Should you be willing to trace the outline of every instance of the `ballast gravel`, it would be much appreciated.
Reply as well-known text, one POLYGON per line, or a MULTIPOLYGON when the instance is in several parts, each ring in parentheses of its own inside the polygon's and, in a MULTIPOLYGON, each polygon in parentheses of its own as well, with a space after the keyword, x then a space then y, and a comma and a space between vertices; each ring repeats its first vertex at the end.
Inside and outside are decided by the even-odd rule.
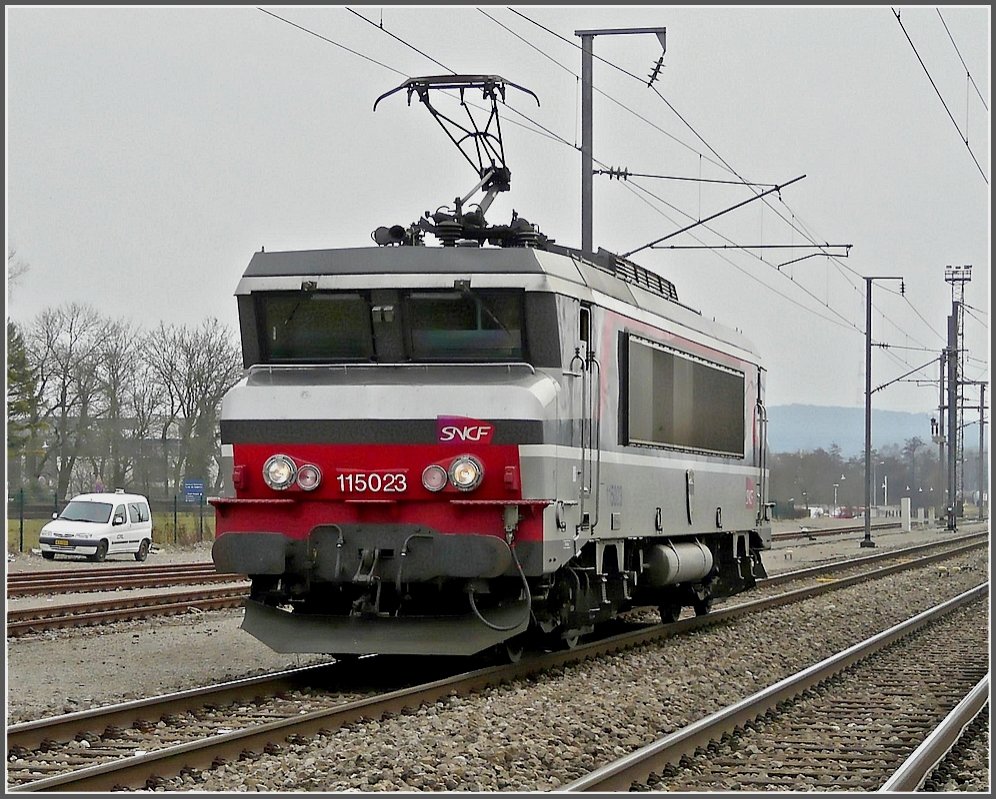
POLYGON ((163 781, 160 791, 544 791, 558 788, 594 769, 888 627, 988 579, 988 554, 980 551, 946 562, 945 568, 928 567, 840 591, 796 605, 769 610, 746 619, 672 638, 662 643, 604 657, 466 697, 454 696, 399 716, 352 724, 328 734, 281 746, 282 751, 163 781))

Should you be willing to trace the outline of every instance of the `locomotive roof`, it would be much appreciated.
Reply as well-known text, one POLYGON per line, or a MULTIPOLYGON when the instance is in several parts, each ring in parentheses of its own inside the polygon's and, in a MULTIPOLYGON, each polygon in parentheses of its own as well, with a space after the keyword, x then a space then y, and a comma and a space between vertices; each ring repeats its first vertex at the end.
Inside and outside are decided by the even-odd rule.
POLYGON ((315 279, 316 288, 323 289, 322 277, 349 277, 374 280, 378 277, 398 276, 405 285, 412 285, 412 279, 455 276, 466 277, 475 275, 500 276, 522 275, 525 285, 536 285, 537 279, 556 278, 579 287, 579 297, 584 290, 600 292, 624 303, 665 317, 752 352, 754 348, 741 333, 704 318, 698 311, 680 303, 674 284, 653 272, 603 250, 592 258, 583 258, 579 251, 552 244, 546 249, 530 248, 402 246, 370 247, 267 252, 262 250, 254 254, 236 291, 236 295, 245 295, 254 290, 300 290, 302 280, 315 279))
POLYGON ((371 247, 254 253, 244 277, 309 276, 351 274, 506 273, 541 273, 545 271, 532 254, 533 250, 525 248, 417 247, 371 247))

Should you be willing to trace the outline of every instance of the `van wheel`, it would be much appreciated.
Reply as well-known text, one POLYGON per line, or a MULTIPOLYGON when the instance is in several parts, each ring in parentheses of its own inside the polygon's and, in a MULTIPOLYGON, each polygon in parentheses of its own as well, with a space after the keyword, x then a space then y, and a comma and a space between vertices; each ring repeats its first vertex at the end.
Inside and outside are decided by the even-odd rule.
POLYGON ((98 544, 97 551, 89 558, 93 561, 98 562, 102 562, 105 560, 108 550, 108 542, 105 540, 101 540, 98 544))
POLYGON ((150 543, 148 539, 143 539, 138 550, 134 556, 137 561, 141 562, 147 559, 150 549, 150 543))
POLYGON ((54 560, 55 554, 54 552, 42 552, 42 557, 47 560, 54 560))

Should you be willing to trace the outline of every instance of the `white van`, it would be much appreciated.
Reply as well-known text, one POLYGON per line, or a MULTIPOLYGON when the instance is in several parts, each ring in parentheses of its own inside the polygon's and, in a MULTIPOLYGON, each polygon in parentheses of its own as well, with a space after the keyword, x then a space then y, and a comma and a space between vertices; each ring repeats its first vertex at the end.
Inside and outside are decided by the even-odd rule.
POLYGON ((46 559, 53 559, 56 554, 82 554, 94 561, 103 561, 108 554, 133 554, 137 561, 145 561, 152 545, 152 519, 147 498, 141 495, 119 492, 82 494, 73 498, 60 513, 42 528, 39 539, 42 556, 46 559))

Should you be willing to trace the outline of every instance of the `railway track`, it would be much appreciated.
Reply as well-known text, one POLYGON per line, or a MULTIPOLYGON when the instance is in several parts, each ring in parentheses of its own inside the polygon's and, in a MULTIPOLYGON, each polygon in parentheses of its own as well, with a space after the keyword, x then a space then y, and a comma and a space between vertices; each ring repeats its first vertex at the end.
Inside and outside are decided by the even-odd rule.
MULTIPOLYGON (((247 595, 245 578, 234 578, 244 581, 236 586, 151 596, 131 597, 124 595, 107 600, 90 601, 71 605, 51 606, 26 609, 7 609, 7 637, 12 638, 48 630, 87 626, 146 618, 159 615, 173 615, 198 610, 203 611, 239 607, 247 595)), ((781 574, 758 581, 758 588, 763 590, 802 578, 823 576, 884 561, 914 556, 933 550, 938 550, 937 558, 948 557, 948 548, 958 548, 970 542, 987 540, 984 532, 957 537, 941 543, 923 544, 899 550, 893 550, 863 557, 781 574)), ((182 570, 181 575, 196 575, 199 570, 188 566, 182 570)), ((893 569, 906 568, 901 563, 893 569)), ((199 582, 195 577, 191 577, 191 582, 199 582)), ((200 568, 206 564, 193 564, 200 568)))
POLYGON ((6 633, 8 638, 60 628, 89 626, 165 615, 240 607, 248 594, 248 585, 238 585, 141 596, 123 596, 110 599, 63 605, 6 610, 6 633))
MULTIPOLYGON (((822 529, 808 528, 776 532, 772 534, 772 541, 804 539, 812 539, 865 532, 863 523, 859 525, 822 529)), ((870 525, 870 531, 876 531, 901 529, 901 522, 884 522, 870 525)))
POLYGON ((929 782, 931 790, 936 790, 945 772, 956 767, 961 755, 958 751, 967 741, 988 733, 988 716, 985 712, 990 699, 990 672, 973 687, 958 704, 925 739, 879 790, 885 792, 899 792, 918 791, 929 782))
MULTIPOLYGON (((909 779, 894 776, 917 747, 988 672, 988 659, 979 656, 988 646, 987 583, 870 638, 568 784, 562 791, 785 791, 830 790, 873 791, 890 784, 890 790, 908 790, 909 779)), ((916 770, 931 770, 934 762, 916 770)))
POLYGON ((7 598, 44 594, 78 593, 140 588, 156 588, 178 585, 236 582, 246 578, 236 575, 216 573, 214 564, 210 562, 156 566, 145 566, 99 568, 87 571, 76 569, 37 571, 7 574, 7 598))
MULTIPOLYGON (((567 652, 545 653, 510 666, 490 667, 358 698, 354 692, 322 693, 316 706, 314 695, 288 694, 288 680, 321 673, 313 667, 294 678, 279 674, 272 685, 262 678, 250 686, 203 689, 166 698, 15 725, 8 728, 8 779, 15 790, 107 790, 116 787, 152 787, 162 784, 163 777, 246 757, 255 752, 277 752, 284 744, 364 718, 377 718, 455 695, 461 695, 582 661, 715 625, 723 625, 745 615, 801 601, 854 583, 852 578, 838 583, 815 580, 817 584, 666 625, 646 625, 567 652), (223 705, 232 701, 233 689, 254 695, 240 708, 223 705)), ((334 664, 330 675, 371 674, 375 663, 393 664, 387 658, 364 658, 354 663, 334 664)), ((405 671, 395 663, 385 670, 396 675, 405 671)), ((867 573, 866 579, 878 579, 881 568, 867 573)), ((924 562, 907 561, 903 566, 913 569, 924 562)))

